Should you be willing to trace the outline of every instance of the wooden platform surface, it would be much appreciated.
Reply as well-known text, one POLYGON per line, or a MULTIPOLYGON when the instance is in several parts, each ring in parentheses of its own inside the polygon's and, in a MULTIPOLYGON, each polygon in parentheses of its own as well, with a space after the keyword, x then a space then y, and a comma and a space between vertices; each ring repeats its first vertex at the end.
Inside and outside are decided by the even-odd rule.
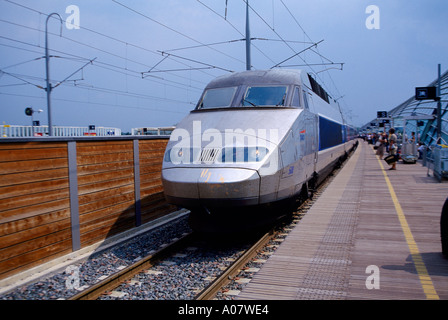
POLYGON ((389 171, 389 166, 375 155, 372 145, 360 141, 359 147, 343 168, 301 221, 292 231, 271 257, 236 298, 244 300, 328 300, 362 300, 371 299, 402 300, 448 299, 448 261, 441 253, 440 228, 440 215, 443 204, 448 195, 448 182, 439 183, 433 176, 427 176, 427 168, 419 164, 409 164, 397 163, 397 171, 389 171))

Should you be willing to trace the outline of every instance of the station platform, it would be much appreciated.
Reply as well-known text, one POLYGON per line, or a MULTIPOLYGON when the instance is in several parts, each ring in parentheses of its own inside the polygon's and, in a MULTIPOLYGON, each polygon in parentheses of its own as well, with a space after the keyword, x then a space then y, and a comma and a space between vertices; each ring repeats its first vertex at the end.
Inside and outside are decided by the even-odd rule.
POLYGON ((372 145, 360 141, 359 147, 301 220, 235 299, 242 300, 405 300, 448 299, 448 260, 441 254, 440 220, 442 207, 448 195, 448 183, 437 181, 432 175, 428 176, 428 169, 420 164, 409 164, 397 163, 397 170, 389 170, 389 165, 375 155, 372 145))

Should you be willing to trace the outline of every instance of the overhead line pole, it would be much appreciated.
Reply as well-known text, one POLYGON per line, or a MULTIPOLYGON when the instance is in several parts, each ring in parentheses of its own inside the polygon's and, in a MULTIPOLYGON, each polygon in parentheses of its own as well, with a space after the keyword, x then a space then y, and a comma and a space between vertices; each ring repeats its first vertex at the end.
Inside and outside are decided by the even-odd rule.
POLYGON ((51 102, 51 95, 52 87, 50 82, 49 67, 49 60, 50 58, 48 50, 48 23, 49 19, 52 15, 56 15, 59 17, 61 24, 61 35, 62 33, 62 26, 63 22, 62 19, 58 13, 53 13, 49 15, 48 16, 46 20, 45 41, 45 47, 46 69, 46 84, 47 100, 48 116, 49 136, 52 136, 52 123, 51 102))
POLYGON ((246 70, 251 70, 251 43, 250 32, 249 13, 249 0, 246 0, 246 70))

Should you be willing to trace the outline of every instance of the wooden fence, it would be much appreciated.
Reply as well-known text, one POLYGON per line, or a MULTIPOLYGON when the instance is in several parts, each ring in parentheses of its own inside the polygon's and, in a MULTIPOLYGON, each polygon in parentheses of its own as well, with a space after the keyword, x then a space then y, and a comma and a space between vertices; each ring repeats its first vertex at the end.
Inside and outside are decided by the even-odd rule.
POLYGON ((164 150, 168 141, 166 137, 131 137, 125 138, 54 138, 4 139, 0 140, 0 279, 103 240, 112 235, 131 229, 175 210, 175 208, 165 202, 161 180, 161 169, 164 150))

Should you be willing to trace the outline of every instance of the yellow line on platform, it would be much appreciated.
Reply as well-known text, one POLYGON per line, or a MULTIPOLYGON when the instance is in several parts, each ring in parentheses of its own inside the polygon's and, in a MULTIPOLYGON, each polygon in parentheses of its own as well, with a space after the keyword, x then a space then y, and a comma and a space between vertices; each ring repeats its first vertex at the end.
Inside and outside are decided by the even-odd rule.
POLYGON ((378 158, 379 163, 381 168, 392 199, 408 246, 416 269, 423 289, 427 299, 435 300, 439 300, 439 297, 434 287, 431 279, 429 275, 411 231, 401 206, 399 202, 393 187, 389 179, 382 163, 380 159, 378 158))

